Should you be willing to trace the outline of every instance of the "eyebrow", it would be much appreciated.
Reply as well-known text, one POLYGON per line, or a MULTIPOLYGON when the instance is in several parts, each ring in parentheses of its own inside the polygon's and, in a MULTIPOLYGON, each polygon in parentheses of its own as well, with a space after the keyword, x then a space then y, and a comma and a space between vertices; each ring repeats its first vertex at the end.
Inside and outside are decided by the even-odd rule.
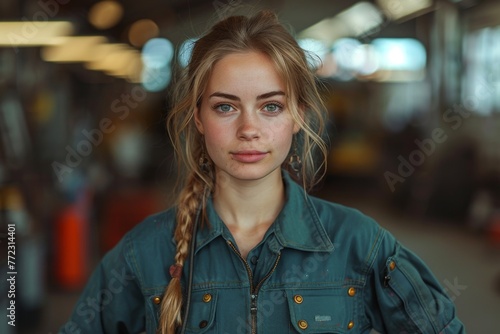
MULTIPOLYGON (((241 101, 241 99, 237 96, 230 94, 219 92, 215 92, 209 96, 209 98, 216 97, 220 97, 228 99, 235 101, 241 101)), ((265 93, 257 96, 257 100, 260 100, 272 97, 277 95, 281 96, 285 96, 285 93, 282 91, 270 91, 272 92, 265 93)))

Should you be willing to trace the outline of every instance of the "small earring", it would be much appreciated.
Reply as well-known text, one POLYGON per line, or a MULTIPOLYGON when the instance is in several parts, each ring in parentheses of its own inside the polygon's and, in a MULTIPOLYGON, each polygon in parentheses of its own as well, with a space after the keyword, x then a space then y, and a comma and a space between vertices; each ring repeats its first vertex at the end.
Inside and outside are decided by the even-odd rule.
POLYGON ((298 180, 300 178, 300 174, 302 167, 302 162, 299 155, 298 154, 298 150, 296 141, 294 141, 294 145, 293 152, 289 159, 288 164, 290 168, 295 174, 298 180))
POLYGON ((205 147, 203 143, 202 144, 202 150, 201 155, 198 162, 200 168, 204 173, 209 174, 211 171, 211 163, 207 156, 206 152, 205 151, 205 147))

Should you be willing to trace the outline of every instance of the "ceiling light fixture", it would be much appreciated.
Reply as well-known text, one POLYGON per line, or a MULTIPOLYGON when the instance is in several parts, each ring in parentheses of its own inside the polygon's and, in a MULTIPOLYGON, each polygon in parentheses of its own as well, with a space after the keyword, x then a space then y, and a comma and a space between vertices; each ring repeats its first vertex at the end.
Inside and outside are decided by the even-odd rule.
POLYGON ((0 22, 0 47, 30 47, 56 44, 55 38, 72 34, 74 30, 72 23, 67 21, 18 21, 14 22, 0 22))

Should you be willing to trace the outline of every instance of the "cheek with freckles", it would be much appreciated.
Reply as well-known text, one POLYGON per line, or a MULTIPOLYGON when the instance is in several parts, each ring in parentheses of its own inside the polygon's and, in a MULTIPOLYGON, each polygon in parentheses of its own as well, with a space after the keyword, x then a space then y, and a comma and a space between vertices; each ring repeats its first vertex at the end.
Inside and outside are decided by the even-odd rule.
POLYGON ((229 149, 228 145, 231 140, 229 137, 227 130, 221 129, 216 129, 205 127, 205 142, 207 153, 216 166, 222 167, 220 166, 228 162, 224 161, 229 158, 229 149))

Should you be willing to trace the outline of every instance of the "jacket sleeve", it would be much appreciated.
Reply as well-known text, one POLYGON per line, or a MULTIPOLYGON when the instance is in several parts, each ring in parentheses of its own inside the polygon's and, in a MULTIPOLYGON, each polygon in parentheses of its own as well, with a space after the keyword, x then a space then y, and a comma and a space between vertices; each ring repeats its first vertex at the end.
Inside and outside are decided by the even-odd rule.
POLYGON ((144 331, 145 325, 145 302, 139 286, 137 278, 130 266, 130 251, 131 247, 128 234, 116 247, 106 254, 94 271, 75 306, 69 321, 61 327, 59 334, 114 333, 138 333, 144 331))
POLYGON ((397 334, 401 333, 444 334, 465 334, 464 326, 456 316, 454 304, 444 289, 425 263, 416 255, 396 241, 392 235, 387 232, 380 245, 379 251, 372 268, 372 274, 370 280, 371 288, 366 295, 367 299, 365 313, 372 322, 374 329, 382 333, 397 334))

